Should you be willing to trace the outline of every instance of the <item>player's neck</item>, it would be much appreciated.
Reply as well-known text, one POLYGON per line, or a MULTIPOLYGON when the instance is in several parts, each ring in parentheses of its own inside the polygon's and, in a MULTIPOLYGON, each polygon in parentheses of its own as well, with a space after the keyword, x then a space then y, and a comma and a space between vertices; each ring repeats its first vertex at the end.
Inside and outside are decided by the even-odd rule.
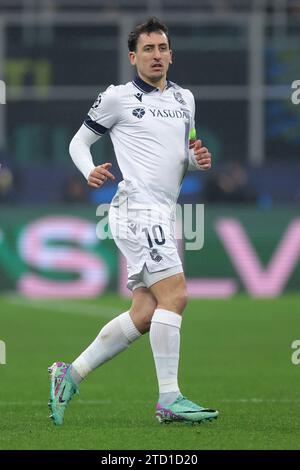
POLYGON ((142 80, 146 83, 154 87, 158 88, 162 91, 166 88, 167 82, 166 76, 162 77, 159 81, 153 81, 146 77, 145 77, 139 73, 140 74, 138 74, 141 79, 142 80))

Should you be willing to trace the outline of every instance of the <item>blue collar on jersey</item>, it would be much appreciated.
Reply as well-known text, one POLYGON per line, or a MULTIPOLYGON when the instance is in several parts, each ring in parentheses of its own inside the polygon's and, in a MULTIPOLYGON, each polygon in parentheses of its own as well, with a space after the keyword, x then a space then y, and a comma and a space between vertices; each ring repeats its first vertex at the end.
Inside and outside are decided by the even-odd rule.
MULTIPOLYGON (((157 89, 157 88, 147 83, 143 80, 137 75, 136 75, 133 81, 132 81, 135 86, 141 91, 145 93, 149 93, 157 89)), ((167 84, 166 89, 170 88, 170 87, 174 86, 174 83, 169 80, 167 80, 167 84)))

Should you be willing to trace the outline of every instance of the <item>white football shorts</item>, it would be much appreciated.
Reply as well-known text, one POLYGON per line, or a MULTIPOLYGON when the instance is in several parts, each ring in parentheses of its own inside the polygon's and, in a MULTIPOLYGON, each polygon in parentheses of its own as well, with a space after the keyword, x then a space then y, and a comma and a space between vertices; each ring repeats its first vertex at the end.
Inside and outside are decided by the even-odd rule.
POLYGON ((173 219, 168 212, 163 213, 154 208, 139 208, 128 208, 128 201, 123 202, 119 207, 111 205, 109 213, 109 221, 110 229, 116 244, 127 260, 128 280, 127 287, 131 290, 141 287, 149 287, 158 281, 179 273, 183 272, 182 263, 177 250, 177 243, 175 233, 175 216, 173 219))

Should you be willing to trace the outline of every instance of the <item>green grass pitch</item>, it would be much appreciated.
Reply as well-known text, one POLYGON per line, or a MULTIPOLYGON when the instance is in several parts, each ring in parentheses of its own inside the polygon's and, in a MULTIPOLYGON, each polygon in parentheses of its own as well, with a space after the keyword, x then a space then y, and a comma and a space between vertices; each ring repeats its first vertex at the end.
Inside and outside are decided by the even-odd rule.
POLYGON ((112 295, 95 300, 65 301, 31 301, 7 295, 0 298, 0 339, 6 343, 6 365, 0 365, 0 410, 1 420, 0 449, 143 449, 147 450, 252 449, 300 449, 300 429, 299 425, 300 405, 300 366, 292 363, 292 342, 300 337, 300 297, 295 294, 272 300, 257 300, 242 295, 229 300, 191 300, 184 315, 181 339, 180 385, 184 394, 198 403, 219 409, 221 418, 213 422, 196 426, 188 426, 180 424, 160 425, 153 416, 157 395, 157 385, 148 336, 144 336, 126 351, 90 375, 80 388, 80 395, 74 398, 67 409, 64 427, 56 428, 48 418, 49 412, 47 405, 49 392, 47 367, 57 360, 72 361, 95 337, 102 326, 112 317, 128 308, 129 301, 112 295))

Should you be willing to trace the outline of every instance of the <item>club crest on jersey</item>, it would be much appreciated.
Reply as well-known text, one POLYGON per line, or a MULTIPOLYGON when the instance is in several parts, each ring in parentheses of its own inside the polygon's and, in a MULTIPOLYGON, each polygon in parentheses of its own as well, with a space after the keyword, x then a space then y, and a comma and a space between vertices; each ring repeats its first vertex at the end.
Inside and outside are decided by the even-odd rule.
POLYGON ((184 105, 186 105, 186 103, 183 98, 180 92, 174 92, 173 94, 175 99, 181 104, 184 105))
POLYGON ((145 114, 145 109, 143 108, 135 108, 132 112, 133 115, 139 119, 141 119, 145 114))
POLYGON ((161 255, 160 256, 157 249, 152 249, 152 251, 150 253, 150 257, 151 257, 153 261, 158 262, 159 262, 163 259, 161 255))
POLYGON ((134 95, 141 103, 142 101, 143 93, 138 93, 134 95))

